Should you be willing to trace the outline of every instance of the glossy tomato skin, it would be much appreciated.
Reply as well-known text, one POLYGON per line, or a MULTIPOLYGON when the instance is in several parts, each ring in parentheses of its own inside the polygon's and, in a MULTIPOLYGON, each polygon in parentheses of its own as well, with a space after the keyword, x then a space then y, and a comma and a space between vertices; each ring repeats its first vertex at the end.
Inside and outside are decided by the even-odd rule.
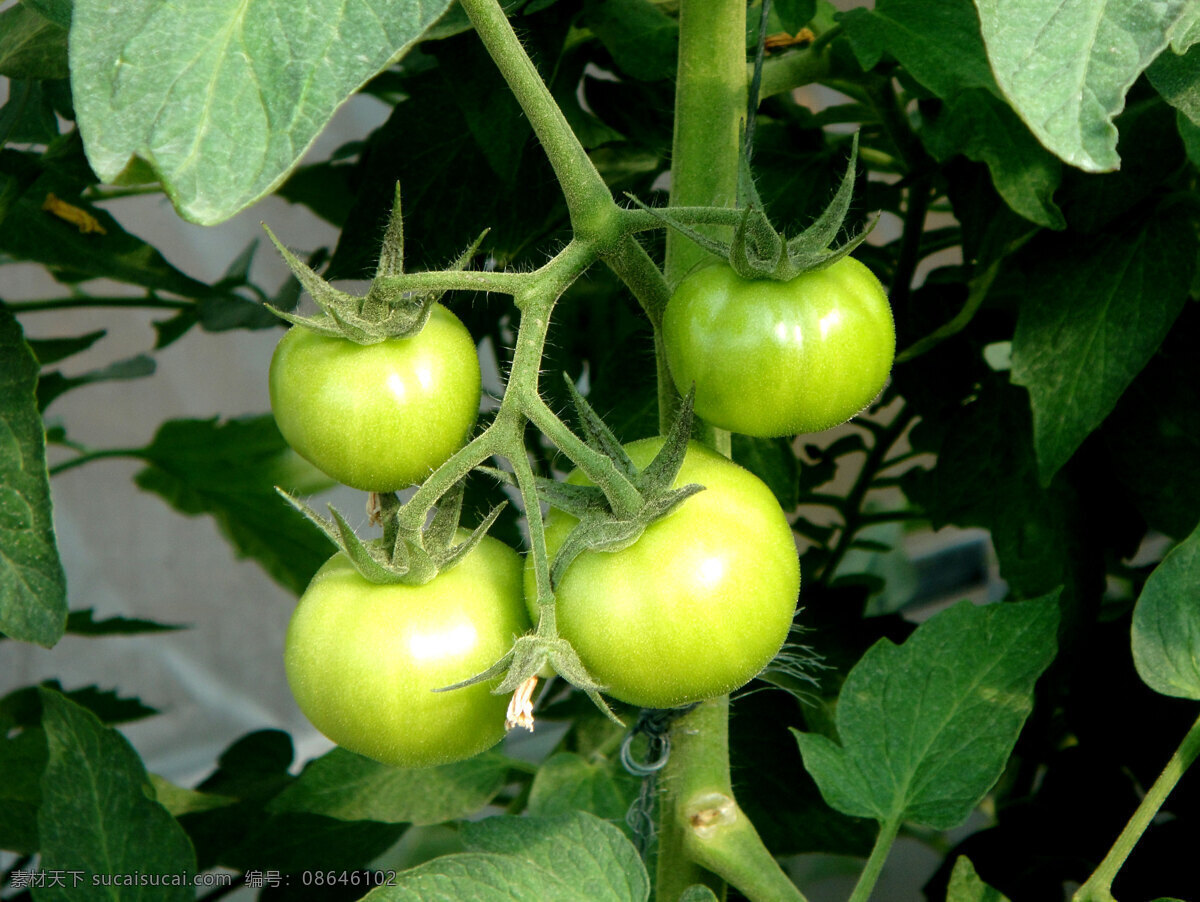
POLYGON ((742 279, 726 263, 710 264, 681 281, 665 311, 663 329, 667 360, 674 381, 682 393, 695 384, 695 412, 717 427, 752 436, 766 437, 818 432, 843 422, 868 407, 887 383, 895 352, 895 328, 888 300, 881 284, 864 264, 846 256, 827 268, 802 274, 787 282, 742 279))
MULTIPOLYGON (((788 634, 796 606, 800 580, 797 550, 784 514, 769 489, 753 474, 697 443, 691 443, 674 486, 698 483, 707 487, 648 528, 632 546, 616 552, 583 552, 568 568, 555 595, 558 632, 572 643, 585 667, 613 698, 642 707, 669 708, 728 693, 749 681, 776 655, 788 634)), ((577 520, 555 509, 548 520, 546 532, 551 559, 577 520)), ((625 446, 636 465, 645 466, 661 446, 662 439, 648 439, 625 446)), ((531 560, 526 560, 525 599, 536 619, 536 595, 531 560)), ((576 472, 567 481, 586 483, 576 472)))
POLYGON ((420 482, 466 442, 477 415, 482 388, 476 345, 464 325, 446 307, 435 305, 424 328, 416 336, 367 345, 320 335, 301 326, 293 326, 276 347, 269 371, 270 404, 282 435, 300 455, 343 484, 367 491, 393 491, 420 482))
POLYGON ((301 598, 288 627, 285 650, 287 679, 300 709, 319 731, 345 748, 390 765, 409 768, 438 765, 468 758, 491 747, 502 738, 508 697, 490 693, 495 681, 441 693, 432 692, 480 673, 507 653, 515 637, 530 629, 522 596, 520 555, 497 540, 487 537, 460 563, 423 586, 375 585, 358 574, 344 554, 335 555, 320 569, 301 598))

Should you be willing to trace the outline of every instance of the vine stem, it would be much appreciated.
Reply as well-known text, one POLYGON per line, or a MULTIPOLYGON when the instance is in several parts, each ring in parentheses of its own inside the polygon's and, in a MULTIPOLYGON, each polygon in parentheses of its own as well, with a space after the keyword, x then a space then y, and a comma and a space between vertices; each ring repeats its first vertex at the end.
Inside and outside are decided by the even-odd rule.
POLYGON ((69 297, 60 299, 50 299, 10 302, 5 305, 14 314, 70 309, 93 308, 138 308, 180 310, 193 309, 196 305, 190 301, 174 301, 151 297, 133 298, 69 297))
MULTIPOLYGON (((746 10, 745 0, 682 0, 679 15, 680 28, 671 175, 670 206, 731 206, 735 203, 742 120, 746 110, 748 79, 745 48, 746 10)), ((675 902, 689 885, 706 884, 723 899, 724 880, 702 864, 691 819, 696 799, 723 797, 732 800, 728 739, 729 696, 709 699, 671 725, 671 754, 660 776, 659 822, 656 891, 657 902, 675 902)), ((708 255, 703 249, 672 229, 666 235, 665 283, 671 287, 708 255)), ((758 848, 734 856, 736 874, 727 867, 721 869, 727 877, 745 877, 748 871, 780 869, 760 841, 758 848)), ((660 396, 675 389, 663 363, 659 368, 660 396)), ((707 437, 728 455, 729 436, 713 432, 707 437)), ((656 345, 661 345, 661 329, 655 326, 656 345)), ((660 406, 660 422, 668 415, 660 406)))
POLYGON ((1111 886, 1121 868, 1173 789, 1186 771, 1200 756, 1200 718, 1189 730, 1179 747, 1169 760, 1164 769, 1149 790, 1099 867, 1073 896, 1073 902, 1112 902, 1111 886))
POLYGON ((870 898, 892 846, 899 832, 901 820, 898 816, 882 823, 873 848, 848 902, 866 902, 870 898))
POLYGON ((127 449, 116 448, 114 449, 101 449, 84 452, 75 457, 48 468, 48 475, 52 477, 97 460, 118 458, 145 459, 144 449, 131 448, 127 449))

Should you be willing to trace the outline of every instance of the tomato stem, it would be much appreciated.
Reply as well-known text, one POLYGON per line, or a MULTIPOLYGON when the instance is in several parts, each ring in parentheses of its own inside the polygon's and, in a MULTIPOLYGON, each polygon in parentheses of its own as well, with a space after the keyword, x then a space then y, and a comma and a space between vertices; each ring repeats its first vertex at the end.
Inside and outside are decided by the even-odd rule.
MULTIPOLYGON (((735 206, 737 189, 737 163, 747 99, 748 76, 745 47, 746 23, 746 3, 727 0, 683 0, 680 6, 680 32, 672 160, 670 206, 735 206)), ((680 234, 668 231, 665 269, 668 285, 675 286, 687 272, 709 255, 697 245, 680 234)))
POLYGON ((1073 895, 1073 902, 1112 902, 1111 886, 1121 868, 1175 786, 1186 771, 1200 756, 1200 718, 1188 731, 1179 747, 1169 760, 1161 773, 1149 790, 1101 864, 1080 889, 1073 895))
POLYGON ((901 817, 894 817, 882 823, 873 848, 848 902, 867 902, 877 882, 883 867, 898 834, 902 821, 901 817))

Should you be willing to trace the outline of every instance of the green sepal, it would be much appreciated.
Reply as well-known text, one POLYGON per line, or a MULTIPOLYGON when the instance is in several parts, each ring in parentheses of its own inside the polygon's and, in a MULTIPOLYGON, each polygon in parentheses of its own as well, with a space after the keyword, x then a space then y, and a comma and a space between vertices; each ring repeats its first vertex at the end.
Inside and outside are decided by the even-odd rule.
POLYGON ((581 520, 569 533, 558 550, 551 568, 551 586, 556 589, 567 569, 577 556, 585 550, 608 552, 619 551, 629 547, 641 537, 647 526, 668 514, 689 497, 702 490, 703 486, 690 484, 677 490, 672 490, 648 499, 635 518, 628 519, 614 519, 610 514, 600 513, 581 520))
POLYGON ((727 222, 729 210, 721 208, 689 208, 684 216, 690 221, 684 222, 670 208, 654 209, 632 197, 636 204, 710 253, 725 260, 740 277, 749 280, 789 281, 802 273, 826 268, 852 252, 870 234, 874 221, 839 244, 834 243, 842 230, 853 197, 858 149, 858 134, 852 138, 850 157, 845 174, 831 203, 810 226, 794 237, 786 239, 769 222, 755 187, 745 148, 739 154, 738 205, 742 212, 729 242, 719 240, 698 230, 693 223, 727 222))
POLYGON ((683 464, 691 434, 695 389, 694 384, 682 398, 662 447, 651 462, 635 477, 635 485, 644 495, 649 494, 665 493, 671 488, 683 464))
POLYGON ((346 555, 360 574, 370 582, 378 584, 401 584, 408 571, 407 561, 402 567, 397 567, 390 549, 382 543, 363 542, 336 509, 330 506, 331 519, 324 518, 301 500, 283 488, 275 487, 278 493, 324 533, 339 551, 346 555))
MULTIPOLYGON (((366 295, 358 297, 336 289, 288 250, 264 223, 264 229, 302 288, 308 292, 322 312, 314 317, 299 316, 267 304, 272 313, 287 321, 327 336, 343 338, 362 345, 377 344, 389 339, 413 337, 425 327, 434 305, 445 295, 443 291, 411 292, 403 284, 404 237, 399 185, 397 183, 391 214, 386 228, 375 277, 366 295)), ((467 267, 487 234, 486 229, 451 266, 450 271, 461 271, 467 267)))
POLYGON ((640 208, 661 221, 667 226, 675 230, 715 256, 728 259, 730 248, 728 244, 703 233, 696 229, 691 225, 676 219, 669 208, 659 208, 651 207, 630 193, 625 194, 640 208))
POLYGON ((455 684, 434 690, 438 692, 449 691, 492 680, 503 675, 504 679, 492 690, 493 694, 503 695, 514 692, 531 678, 537 676, 548 663, 559 676, 586 693, 601 712, 616 724, 624 726, 601 696, 604 687, 594 681, 567 640, 560 638, 547 638, 535 635, 518 637, 511 649, 497 662, 481 673, 455 684))
POLYGON ((507 504, 507 502, 502 502, 492 508, 487 516, 472 532, 468 538, 461 543, 452 547, 448 547, 445 555, 437 558, 439 573, 453 567, 475 548, 487 533, 507 504))
MULTIPOLYGON (((459 480, 446 491, 439 500, 433 517, 424 532, 424 547, 448 549, 453 541, 460 520, 463 500, 465 493, 465 480, 459 480)), ((385 507, 384 512, 385 519, 389 514, 385 507)))
POLYGON ((394 191, 393 205, 383 239, 375 280, 401 275, 403 271, 404 243, 403 223, 401 205, 401 192, 399 182, 397 182, 394 191))
POLYGON ((779 272, 788 272, 788 260, 783 239, 771 225, 764 212, 759 207, 747 206, 740 222, 735 228, 732 241, 725 255, 730 265, 741 278, 750 279, 762 278, 765 274, 777 279, 779 272))
POLYGON ((565 372, 563 375, 585 437, 587 444, 612 459, 621 473, 632 480, 636 475, 636 468, 622 446, 620 441, 578 391, 572 379, 565 372))
POLYGON ((383 526, 383 539, 363 541, 340 513, 330 505, 331 518, 322 517, 301 500, 282 488, 275 489, 330 539, 337 549, 347 556, 359 574, 372 583, 422 585, 431 581, 440 573, 452 568, 477 546, 506 506, 506 502, 494 507, 487 516, 463 541, 456 544, 464 487, 461 480, 443 495, 431 523, 422 530, 405 529, 400 526, 403 507, 394 493, 372 493, 373 502, 379 505, 371 520, 383 526))
POLYGON ((270 304, 266 304, 267 308, 276 316, 294 325, 300 326, 327 337, 343 337, 345 333, 342 327, 334 318, 324 315, 308 317, 282 310, 270 304))
MULTIPOLYGON (((703 489, 699 484, 690 484, 675 490, 672 486, 685 458, 691 431, 694 389, 683 398, 663 445, 650 463, 639 473, 622 448, 620 452, 632 470, 631 478, 642 499, 642 507, 631 516, 621 518, 608 508, 567 511, 581 520, 569 533, 560 547, 551 568, 551 586, 556 589, 567 569, 577 556, 585 550, 618 551, 628 547, 639 539, 647 526, 668 514, 689 497, 703 489)), ((592 410, 580 397, 577 403, 592 410)))
MULTIPOLYGON (((535 482, 539 498, 551 506, 574 516, 578 519, 583 519, 595 513, 608 510, 608 503, 601 488, 592 485, 582 486, 537 476, 535 482)), ((503 485, 517 486, 516 480, 511 473, 487 466, 480 466, 475 469, 490 475, 503 485)))
POLYGON ((787 241, 787 253, 789 258, 797 261, 822 254, 836 239, 848 213, 853 195, 856 171, 859 138, 856 132, 851 142, 851 149, 846 171, 832 201, 814 222, 798 235, 787 241))

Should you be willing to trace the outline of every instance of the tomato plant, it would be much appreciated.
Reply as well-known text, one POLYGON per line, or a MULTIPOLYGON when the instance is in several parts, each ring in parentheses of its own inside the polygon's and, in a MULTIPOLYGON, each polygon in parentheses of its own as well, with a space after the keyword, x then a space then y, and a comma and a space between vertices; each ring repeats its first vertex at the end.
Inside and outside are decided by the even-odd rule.
POLYGON ((823 431, 863 411, 881 393, 891 370, 895 349, 895 329, 884 288, 867 267, 847 256, 824 269, 803 273, 786 282, 742 279, 728 264, 710 264, 687 276, 674 292, 664 314, 663 332, 670 372, 681 392, 694 384, 696 413, 716 426, 750 436, 769 437, 823 431))
POLYGON ((480 397, 480 373, 474 340, 456 315, 436 304, 422 330, 412 337, 391 339, 363 346, 345 339, 320 335, 301 326, 293 326, 280 341, 272 358, 269 377, 271 407, 281 433, 295 450, 327 474, 348 486, 370 491, 393 491, 419 482, 464 444, 476 419, 480 397))
POLYGON ((424 585, 376 585, 363 578, 343 554, 334 555, 317 573, 299 601, 288 628, 285 657, 288 682, 303 713, 320 731, 343 747, 396 767, 425 767, 464 759, 495 745, 503 736, 507 697, 493 694, 489 683, 448 692, 434 692, 486 670, 528 626, 521 594, 520 556, 499 541, 487 537, 457 565, 424 585))
POLYGON ((5 0, 0 18, 0 680, 0 899, 54 896, 54 885, 128 886, 135 875, 167 902, 228 894, 281 901, 365 894, 383 865, 397 872, 369 898, 692 900, 838 898, 846 867, 859 863, 849 902, 896 898, 1096 901, 1183 898, 1195 888, 1200 612, 1200 356, 1200 21, 1188 0, 1001 4, 979 0, 482 0, 165 3, 155 0, 5 0), (490 624, 488 648, 435 675, 434 655, 490 624), (888 855, 899 836, 912 854, 897 868, 888 855))

